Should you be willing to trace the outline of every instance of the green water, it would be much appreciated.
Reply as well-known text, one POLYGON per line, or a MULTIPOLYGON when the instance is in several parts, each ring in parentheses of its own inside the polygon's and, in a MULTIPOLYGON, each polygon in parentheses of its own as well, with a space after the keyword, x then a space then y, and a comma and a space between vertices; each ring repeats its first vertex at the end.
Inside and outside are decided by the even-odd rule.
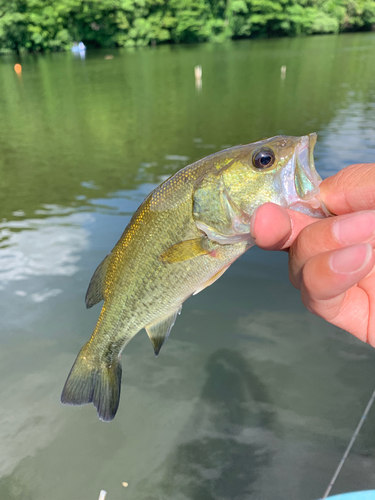
MULTIPOLYGON (((316 166, 324 177, 352 163, 375 161, 375 33, 293 39, 246 41, 221 45, 169 46, 130 51, 113 51, 111 60, 104 59, 106 52, 88 52, 84 60, 67 53, 24 57, 22 77, 13 71, 14 59, 2 57, 0 65, 0 500, 97 500, 101 489, 107 490, 107 500, 313 500, 321 497, 373 390, 375 382, 375 351, 342 331, 309 314, 300 303, 299 294, 288 282, 287 255, 251 249, 213 286, 187 301, 160 356, 156 359, 145 331, 138 333, 123 353, 122 398, 118 414, 110 425, 98 421, 92 404, 82 408, 62 406, 58 397, 77 352, 92 332, 101 307, 85 310, 84 295, 93 270, 114 245, 138 205, 157 184, 188 163, 230 145, 250 142, 279 133, 297 135, 317 131, 316 166), (198 64, 203 66, 203 86, 196 89, 193 69, 198 64), (286 80, 281 79, 280 68, 286 65, 286 80)), ((375 409, 370 414, 333 491, 338 492, 375 488, 375 409)))

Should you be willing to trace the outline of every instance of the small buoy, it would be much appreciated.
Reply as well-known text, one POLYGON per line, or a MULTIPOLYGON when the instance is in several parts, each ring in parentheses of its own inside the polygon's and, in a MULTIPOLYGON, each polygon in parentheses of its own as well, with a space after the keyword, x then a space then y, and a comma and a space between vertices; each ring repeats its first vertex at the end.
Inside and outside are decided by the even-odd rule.
POLYGON ((128 483, 126 482, 122 482, 122 486, 124 487, 128 487, 128 483))
POLYGON ((281 79, 284 80, 286 76, 286 69, 287 69, 285 65, 281 66, 281 79))
POLYGON ((197 90, 201 90, 202 88, 202 66, 200 65, 196 65, 194 68, 195 81, 195 85, 197 90))
POLYGON ((17 74, 21 74, 22 70, 22 68, 21 64, 17 63, 14 65, 14 69, 17 74))

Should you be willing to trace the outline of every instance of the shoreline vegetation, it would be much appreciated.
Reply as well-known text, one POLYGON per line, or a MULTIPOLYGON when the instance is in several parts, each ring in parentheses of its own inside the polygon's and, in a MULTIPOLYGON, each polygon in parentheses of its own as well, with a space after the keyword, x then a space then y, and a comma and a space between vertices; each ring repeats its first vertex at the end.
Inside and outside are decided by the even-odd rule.
POLYGON ((375 0, 0 0, 0 52, 5 53, 37 52, 69 50, 75 42, 82 40, 87 47, 101 48, 143 46, 164 43, 217 42, 233 39, 280 36, 292 36, 375 30, 375 0))

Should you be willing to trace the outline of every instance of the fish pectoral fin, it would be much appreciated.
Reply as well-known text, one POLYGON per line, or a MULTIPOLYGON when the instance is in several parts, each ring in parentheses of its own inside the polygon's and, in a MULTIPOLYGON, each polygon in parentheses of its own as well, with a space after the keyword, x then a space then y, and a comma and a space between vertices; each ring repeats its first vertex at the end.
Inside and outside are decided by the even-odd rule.
POLYGON ((211 285, 219 279, 230 266, 226 266, 218 272, 208 280, 199 288, 192 294, 195 295, 202 291, 204 289, 211 285))
POLYGON ((183 241, 172 246, 167 249, 160 255, 159 259, 166 263, 175 263, 185 261, 202 255, 206 255, 212 252, 212 248, 209 248, 209 243, 207 237, 200 237, 200 238, 188 240, 183 241))
POLYGON ((171 314, 150 324, 145 327, 147 333, 153 345, 156 357, 159 353, 161 348, 167 339, 174 324, 177 316, 181 311, 182 305, 171 314))
POLYGON ((105 257, 105 258, 99 265, 95 271, 91 279, 85 298, 86 307, 90 308, 105 298, 104 295, 105 279, 107 272, 108 267, 111 253, 105 257))

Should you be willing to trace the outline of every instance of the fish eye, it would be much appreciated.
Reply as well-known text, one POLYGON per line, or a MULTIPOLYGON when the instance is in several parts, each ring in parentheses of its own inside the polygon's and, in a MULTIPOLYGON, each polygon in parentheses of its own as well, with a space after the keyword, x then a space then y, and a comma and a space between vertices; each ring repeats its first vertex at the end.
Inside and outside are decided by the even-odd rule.
POLYGON ((274 163, 275 159, 275 155, 272 150, 268 149, 258 150, 253 156, 252 160, 253 164, 256 168, 261 170, 264 169, 271 167, 274 163))

